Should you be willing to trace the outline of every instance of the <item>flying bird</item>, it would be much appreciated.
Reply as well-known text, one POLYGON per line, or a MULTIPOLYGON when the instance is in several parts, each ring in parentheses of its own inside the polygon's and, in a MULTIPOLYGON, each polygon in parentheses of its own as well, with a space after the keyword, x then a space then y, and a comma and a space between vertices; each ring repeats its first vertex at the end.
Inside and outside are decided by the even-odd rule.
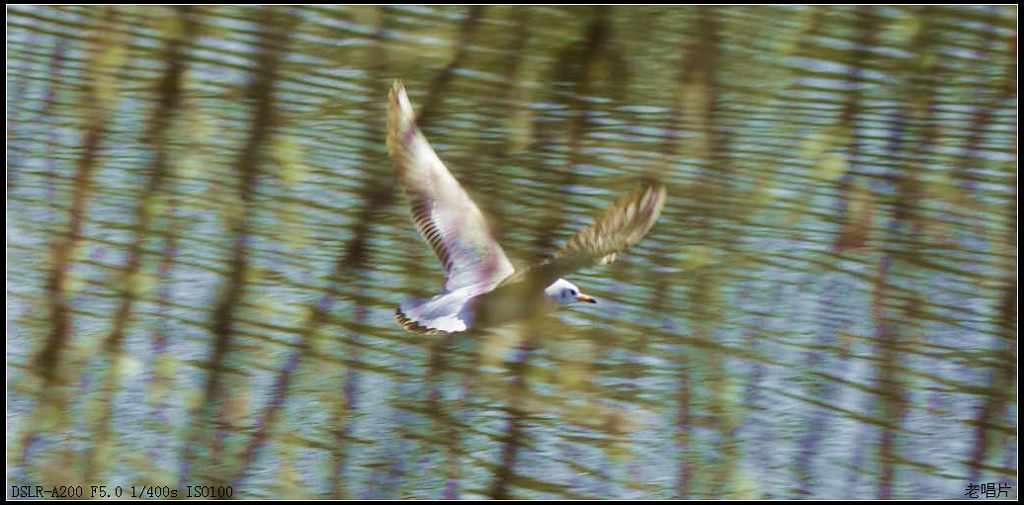
POLYGON ((387 145, 396 176, 410 203, 413 224, 439 259, 445 274, 442 292, 427 300, 411 298, 402 302, 395 312, 395 319, 403 328, 414 333, 442 335, 495 326, 575 303, 597 303, 596 299, 583 293, 577 286, 561 277, 579 269, 614 261, 617 254, 640 241, 649 231, 660 214, 666 199, 665 185, 653 180, 646 180, 607 209, 589 226, 576 233, 554 255, 535 265, 517 270, 496 241, 481 211, 441 161, 417 126, 414 110, 401 81, 396 80, 389 93, 387 145))

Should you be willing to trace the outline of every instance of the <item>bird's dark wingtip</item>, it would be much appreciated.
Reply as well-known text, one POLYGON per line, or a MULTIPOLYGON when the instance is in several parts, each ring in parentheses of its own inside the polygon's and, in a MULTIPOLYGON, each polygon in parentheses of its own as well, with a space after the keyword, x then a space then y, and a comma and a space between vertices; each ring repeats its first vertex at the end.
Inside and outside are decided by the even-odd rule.
POLYGON ((407 331, 418 334, 429 335, 447 335, 451 332, 426 327, 406 316, 399 307, 395 309, 394 320, 407 331))

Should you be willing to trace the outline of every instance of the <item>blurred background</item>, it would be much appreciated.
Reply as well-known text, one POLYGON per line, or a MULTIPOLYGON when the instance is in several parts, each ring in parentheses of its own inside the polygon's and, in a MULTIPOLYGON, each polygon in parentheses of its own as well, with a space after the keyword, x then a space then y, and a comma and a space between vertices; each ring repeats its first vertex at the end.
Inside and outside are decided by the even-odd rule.
POLYGON ((1017 7, 101 7, 8 7, 7 28, 7 477, 9 485, 85 485, 166 486, 185 496, 187 485, 231 486, 234 498, 963 498, 973 484, 1002 483, 1009 499, 1017 496, 1017 150, 1017 7), (386 96, 394 78, 403 78, 434 148, 487 214, 509 257, 527 262, 551 252, 641 176, 654 174, 668 185, 668 203, 652 234, 613 264, 569 277, 601 303, 562 311, 527 328, 513 326, 451 343, 404 332, 391 318, 402 298, 431 296, 442 284, 440 265, 413 227, 384 148, 386 96))

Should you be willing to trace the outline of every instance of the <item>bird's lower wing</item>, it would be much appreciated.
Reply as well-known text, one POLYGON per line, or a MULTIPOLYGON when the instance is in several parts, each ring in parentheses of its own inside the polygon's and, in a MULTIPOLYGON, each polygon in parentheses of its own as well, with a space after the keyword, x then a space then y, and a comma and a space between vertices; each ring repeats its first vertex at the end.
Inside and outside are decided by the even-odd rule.
POLYGON ((660 182, 649 180, 622 197, 595 219, 594 223, 573 235, 562 248, 550 258, 515 275, 506 282, 524 281, 541 288, 549 285, 559 278, 579 269, 614 261, 616 254, 638 243, 650 230, 659 216, 666 200, 666 188, 660 182))

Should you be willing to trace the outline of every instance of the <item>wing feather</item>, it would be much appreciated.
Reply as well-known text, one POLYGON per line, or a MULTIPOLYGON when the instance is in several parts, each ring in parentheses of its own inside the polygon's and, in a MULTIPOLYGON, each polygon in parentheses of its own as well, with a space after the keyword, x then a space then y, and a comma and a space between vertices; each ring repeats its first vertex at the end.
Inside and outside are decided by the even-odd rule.
POLYGON ((389 94, 388 131, 387 144, 396 175, 411 203, 412 220, 420 234, 433 250, 443 266, 446 278, 444 287, 447 293, 470 286, 477 286, 480 292, 488 291, 514 272, 514 268, 493 236, 481 211, 440 160, 416 124, 413 107, 401 82, 396 80, 389 94))
POLYGON ((506 280, 507 283, 524 281, 538 287, 546 287, 559 278, 579 269, 591 266, 612 263, 616 258, 617 254, 638 243, 650 230, 662 211, 667 195, 665 186, 658 181, 647 180, 632 191, 622 197, 596 218, 592 224, 573 235, 559 251, 541 263, 525 270, 506 280))

